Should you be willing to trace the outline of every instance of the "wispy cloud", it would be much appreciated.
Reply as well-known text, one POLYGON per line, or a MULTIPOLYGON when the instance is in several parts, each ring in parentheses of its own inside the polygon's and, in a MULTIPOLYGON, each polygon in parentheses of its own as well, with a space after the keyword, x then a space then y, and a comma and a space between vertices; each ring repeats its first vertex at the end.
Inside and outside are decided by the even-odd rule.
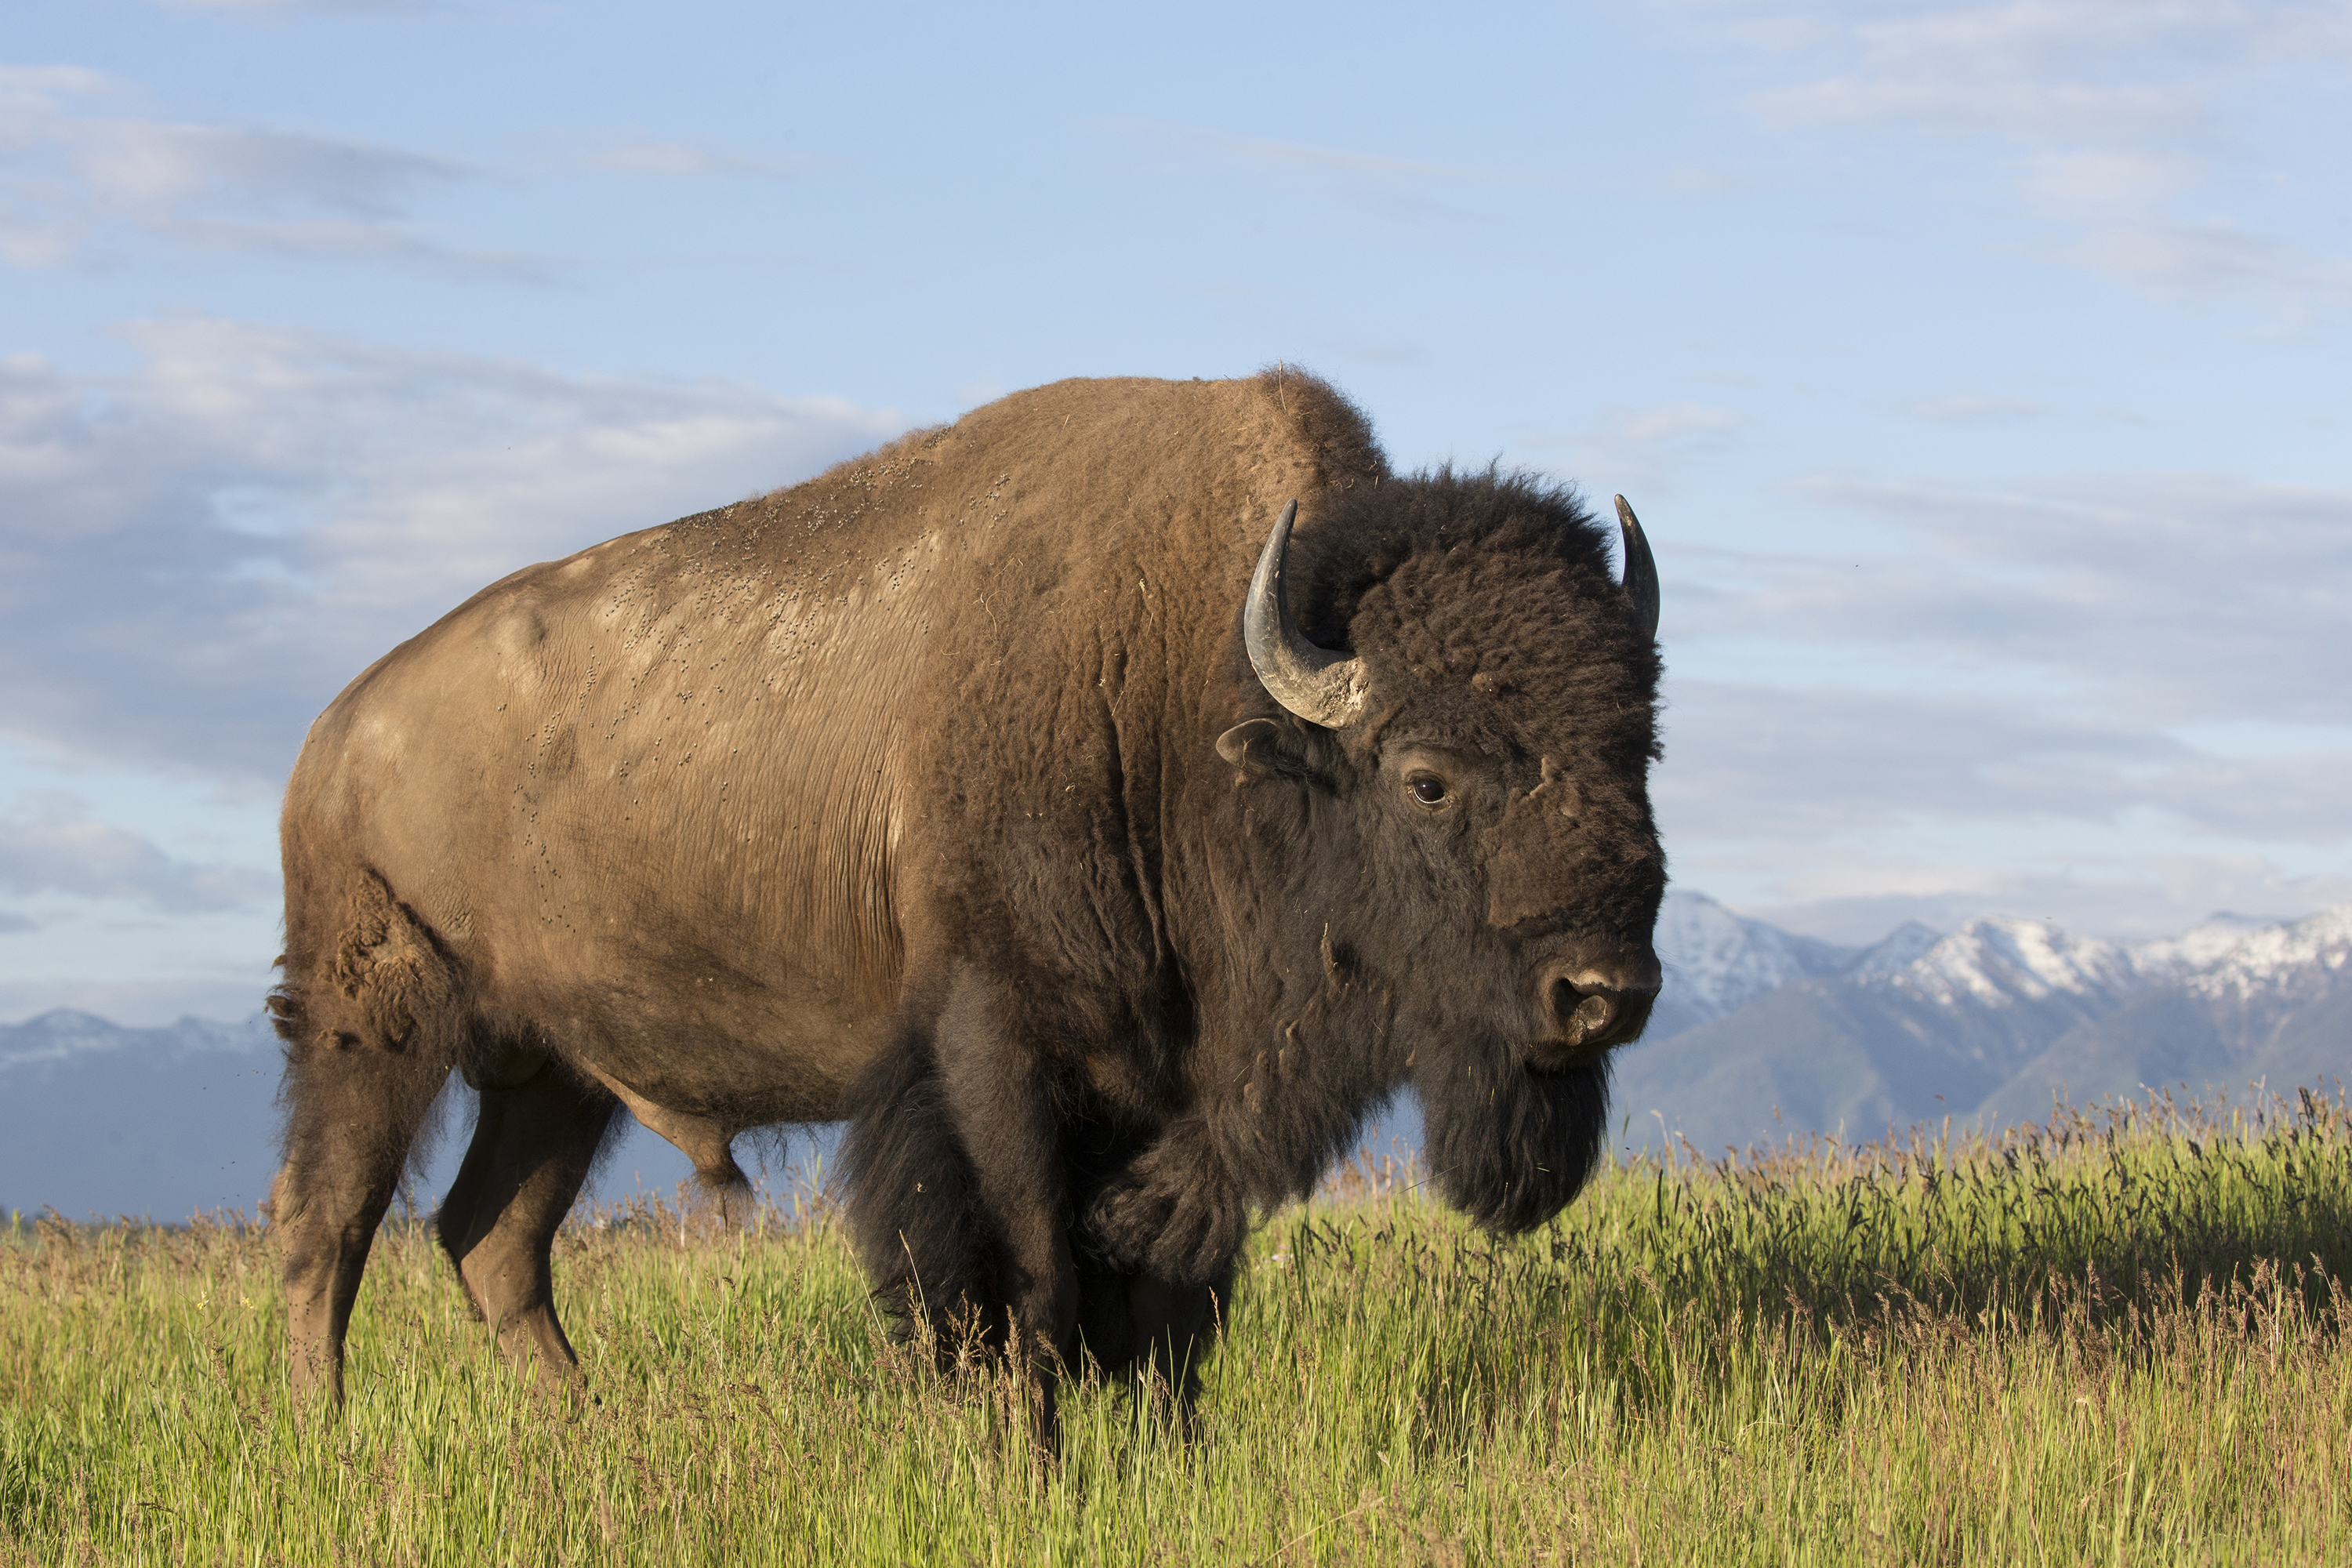
POLYGON ((2002 135, 2021 141, 2203 138, 2211 133, 2210 111, 2200 95, 2173 88, 2014 79, 1947 58, 1926 58, 1900 63, 1872 58, 1858 72, 1759 92, 1752 101, 1767 119, 1779 122, 1878 124, 1948 133, 2002 135))
POLYGON ((396 349, 213 318, 185 318, 124 328, 140 363, 121 377, 79 376, 30 355, 0 360, 0 661, 30 676, 0 689, 0 728, 85 755, 170 761, 210 772, 270 778, 286 768, 308 719, 367 660, 486 583, 520 565, 803 475, 903 428, 898 416, 825 399, 791 399, 719 381, 651 383, 567 376, 526 364, 396 349))
POLYGON ((649 139, 613 139, 583 146, 565 160, 572 166, 588 172, 657 177, 695 177, 723 176, 775 179, 794 177, 820 165, 814 158, 758 156, 718 151, 686 142, 649 139))
POLYGON ((1624 412, 1611 421, 1607 431, 1613 438, 1645 447, 1697 440, 1713 442, 1745 423, 1745 416, 1732 410, 1688 402, 1624 412))
POLYGON ((2060 476, 1997 486, 1818 478, 1798 487, 1813 503, 1885 530, 1880 549, 1834 555, 1722 552, 1712 567, 1694 556, 1692 564, 1740 584, 1738 593, 1689 595, 1679 617, 1686 636, 1736 639, 1768 636, 1785 650, 1810 644, 1858 650, 1844 665, 1862 676, 1899 658, 2011 673, 1988 689, 2026 692, 2039 705, 2095 702, 2131 725, 2154 728, 2231 719, 2329 724, 2343 718, 2340 668, 2352 668, 2352 490, 2255 483, 2222 475, 2060 476))
POLYGON ((2352 750, 2259 757, 2217 756, 2153 729, 2049 705, 1991 696, 1813 689, 1802 691, 1699 680, 1675 684, 1669 765, 1661 777, 1660 801, 1681 829, 1706 838, 1762 837, 1786 844, 1849 840, 1856 832, 1925 821, 2116 823, 2135 812, 2157 811, 2192 833, 2218 838, 2309 845, 2352 843, 2352 808, 2340 789, 2352 750), (1726 789, 1728 779, 1748 780, 1748 788, 1726 789))
POLYGON ((2179 475, 2063 475, 1985 484, 1814 479, 1797 489, 1851 542, 1839 549, 1683 547, 1669 595, 1669 646, 1677 664, 1656 799, 1687 879, 1822 931, 2006 909, 2139 935, 2178 929, 2220 906, 2292 914, 2352 896, 2352 742, 2337 671, 2352 666, 2352 490, 2179 475))
POLYGON ((2240 855, 2034 856, 2027 865, 1969 865, 1893 857, 1857 858, 1833 868, 1791 867, 1762 897, 1743 900, 1742 909, 1794 931, 1846 942, 1871 942, 1906 920, 1948 931, 1979 916, 2002 913, 2053 920, 2067 929, 2127 940, 2175 935, 2219 911, 2273 919, 2293 918, 2352 900, 2352 878, 2332 873, 2295 874, 2260 856, 2240 855))
POLYGON ((126 254, 131 236, 197 250, 381 261, 409 268, 513 278, 544 273, 544 260, 443 246, 413 225, 410 208, 426 192, 475 177, 477 172, 455 160, 306 133, 173 122, 121 112, 131 96, 122 83, 78 68, 0 68, 0 260, 26 268, 105 265, 126 254))
MULTIPOLYGON (((212 912, 248 904, 276 893, 277 878, 248 868, 196 864, 172 857, 141 833, 92 817, 79 800, 53 795, 29 812, 0 816, 0 890, 21 896, 59 892, 91 899, 131 900, 173 914, 212 912)), ((19 917, 19 931, 37 923, 19 917)))
POLYGON ((1239 135, 1207 129, 1132 119, 1097 121, 1097 128, 1111 134, 1133 138, 1295 184, 1320 196, 1407 224, 1424 223, 1444 208, 1444 195, 1477 189, 1567 189, 1571 182, 1548 171, 1420 159, 1239 135))
POLYGON ((2352 823, 2340 784, 2352 765, 2352 748, 2250 758, 2221 755, 2154 731, 2009 696, 1810 689, 1683 680, 1670 686, 1667 756, 1653 791, 1683 881, 1716 891, 1791 927, 1840 940, 1869 942, 1906 918, 1943 928, 1995 911, 2044 917, 2102 934, 2147 936, 2175 932, 2219 909, 2291 916, 2352 899, 2352 877, 2341 871, 2352 823))
POLYGON ((1564 434, 1538 435, 1523 443, 1529 452, 1561 451, 1562 466, 1576 473, 1608 477, 1603 482, 1618 486, 1651 488, 1679 468, 1727 448, 1748 419, 1741 411, 1703 403, 1685 401, 1643 407, 1610 409, 1590 427, 1564 434))
POLYGON ((205 10, 260 16, 297 14, 359 14, 427 11, 435 8, 435 0, 152 0, 170 9, 205 10))
POLYGON ((1750 34, 1827 73, 1759 92, 1754 101, 1767 114, 1797 120, 1889 124, 1938 132, 2001 135, 2021 142, 2180 143, 2209 140, 2220 131, 2216 99, 2230 72, 2276 63, 2328 59, 2352 64, 2352 18, 2324 0, 1994 0, 1990 3, 1888 5, 1860 0, 1791 5, 1705 5, 1696 9, 1771 19, 1780 25, 1750 34))
POLYGON ((2093 227, 2059 247, 2058 255, 2090 270, 2157 294, 2196 296, 2228 293, 2248 295, 2270 303, 2284 324, 2299 324, 2352 305, 2352 257, 2326 256, 2225 221, 2186 221, 2155 214, 2140 221, 2093 227))
POLYGON ((2053 232, 2042 255, 2156 295, 2250 298, 2290 325, 2352 307, 2352 259, 2324 254, 2213 208, 2237 192, 2252 99, 2266 84, 2299 75, 2341 95, 2352 72, 2352 13, 2326 0, 2024 0, 1889 6, 1855 0, 1695 0, 1683 12, 1714 26, 1711 37, 1738 37, 1788 79, 1755 91, 1749 104, 1767 122, 1990 141, 2016 159, 2014 185, 2028 212, 2053 232))
POLYGON ((2042 411, 2040 405, 2025 400, 1964 395, 1920 400, 1906 405, 1904 411, 1915 417, 1938 423, 2009 423, 2037 417, 2042 411))

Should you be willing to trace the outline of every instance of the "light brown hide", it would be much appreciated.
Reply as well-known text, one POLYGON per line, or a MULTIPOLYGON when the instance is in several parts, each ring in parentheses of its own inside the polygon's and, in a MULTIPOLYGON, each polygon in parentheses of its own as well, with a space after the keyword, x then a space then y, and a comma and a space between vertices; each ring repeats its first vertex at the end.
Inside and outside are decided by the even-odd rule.
MULTIPOLYGON (((380 877, 451 959, 475 1038, 521 1041, 570 1060, 698 1160, 744 1126, 831 1118, 842 1089, 885 1037, 910 952, 948 920, 952 854, 974 832, 1100 850, 1090 897, 1154 905, 1165 868, 1152 837, 1187 768, 1223 772, 1209 745, 1232 721, 1232 689, 1202 658, 1233 618, 1268 519, 1292 495, 1313 500, 1332 477, 1279 386, 1265 378, 1225 383, 1066 382, 1020 395, 843 466, 805 485, 615 540, 497 583, 359 678, 315 725, 288 795, 287 853, 380 877), (1034 731, 1009 777, 998 749, 983 803, 959 794, 956 738, 1000 723, 1034 731)), ((1082 952, 1109 923, 1081 900, 1052 907, 1082 952)))

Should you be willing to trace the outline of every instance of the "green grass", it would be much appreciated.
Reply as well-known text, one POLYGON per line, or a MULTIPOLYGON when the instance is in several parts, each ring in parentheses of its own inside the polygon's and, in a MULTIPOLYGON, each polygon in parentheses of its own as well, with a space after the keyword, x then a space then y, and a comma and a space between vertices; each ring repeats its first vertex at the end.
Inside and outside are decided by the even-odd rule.
POLYGON ((1554 1227, 1511 1244, 1480 1237, 1409 1186, 1360 1169, 1255 1237, 1194 1442, 1181 1446, 1119 1390, 1086 1387, 1067 1404, 1067 1458, 1055 1473, 1033 1467, 1002 1380, 920 1376, 886 1344, 831 1216, 710 1237, 646 1207, 567 1228, 558 1250, 558 1288, 595 1401, 569 1407, 532 1393, 499 1362, 420 1226, 387 1227, 352 1334, 350 1407, 338 1426, 299 1431, 287 1410, 274 1251, 265 1232, 20 1224, 0 1247, 0 1561, 240 1563, 1822 1563, 2352 1562, 2352 1354, 2341 1276, 2352 1253, 2352 1107, 2310 1094, 2255 1115, 2147 1101, 2005 1137, 1793 1150, 1734 1164, 1685 1161, 1613 1167, 1554 1227))

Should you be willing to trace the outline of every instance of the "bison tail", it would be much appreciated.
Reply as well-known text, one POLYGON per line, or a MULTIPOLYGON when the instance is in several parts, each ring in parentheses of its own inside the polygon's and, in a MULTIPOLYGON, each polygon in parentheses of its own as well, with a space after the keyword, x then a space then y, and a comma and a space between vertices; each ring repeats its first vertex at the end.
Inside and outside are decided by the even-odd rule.
POLYGON ((1002 1347, 1007 1333, 992 1233, 982 1215, 976 1174, 956 1131, 929 1037, 918 1030, 902 1026, 897 1038, 868 1063, 848 1094, 849 1128, 844 1143, 848 1216, 877 1302, 898 1337, 924 1347, 945 1367, 967 1363, 980 1351, 1002 1347))
POLYGON ((455 1063, 463 1032, 454 1016, 458 999, 457 963, 378 872, 362 868, 336 899, 289 900, 289 951, 282 960, 285 976, 268 997, 268 1009, 291 1061, 299 1063, 318 1053, 359 1048, 436 1061, 444 1071, 455 1063))
POLYGON ((280 1090, 285 1163, 274 1208, 283 1211, 307 1207, 321 1181, 332 1185, 345 1170, 364 1188, 420 1163, 431 1142, 432 1110, 460 1056, 467 1032, 457 963, 376 871, 361 868, 326 886, 296 887, 289 878, 287 947, 281 981, 267 999, 274 1026, 284 1044, 287 1071, 280 1090))

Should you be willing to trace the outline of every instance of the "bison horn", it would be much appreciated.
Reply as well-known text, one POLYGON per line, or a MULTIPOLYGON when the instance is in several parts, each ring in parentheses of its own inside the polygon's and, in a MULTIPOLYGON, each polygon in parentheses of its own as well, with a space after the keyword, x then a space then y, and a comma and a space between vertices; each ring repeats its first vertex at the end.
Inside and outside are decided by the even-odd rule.
POLYGON ((1248 592, 1244 620, 1244 643, 1254 668, 1269 693, 1288 711, 1317 725, 1335 729, 1346 727, 1359 717, 1368 695, 1362 661, 1315 646, 1297 627, 1288 612, 1285 592, 1284 565, 1297 504, 1294 499, 1283 510, 1259 557, 1248 592))
POLYGON ((1623 496, 1617 495, 1614 500, 1623 540, 1624 554, 1622 586, 1633 619, 1645 640, 1655 640, 1660 607, 1659 582, 1654 562, 1637 518, 1623 496))

